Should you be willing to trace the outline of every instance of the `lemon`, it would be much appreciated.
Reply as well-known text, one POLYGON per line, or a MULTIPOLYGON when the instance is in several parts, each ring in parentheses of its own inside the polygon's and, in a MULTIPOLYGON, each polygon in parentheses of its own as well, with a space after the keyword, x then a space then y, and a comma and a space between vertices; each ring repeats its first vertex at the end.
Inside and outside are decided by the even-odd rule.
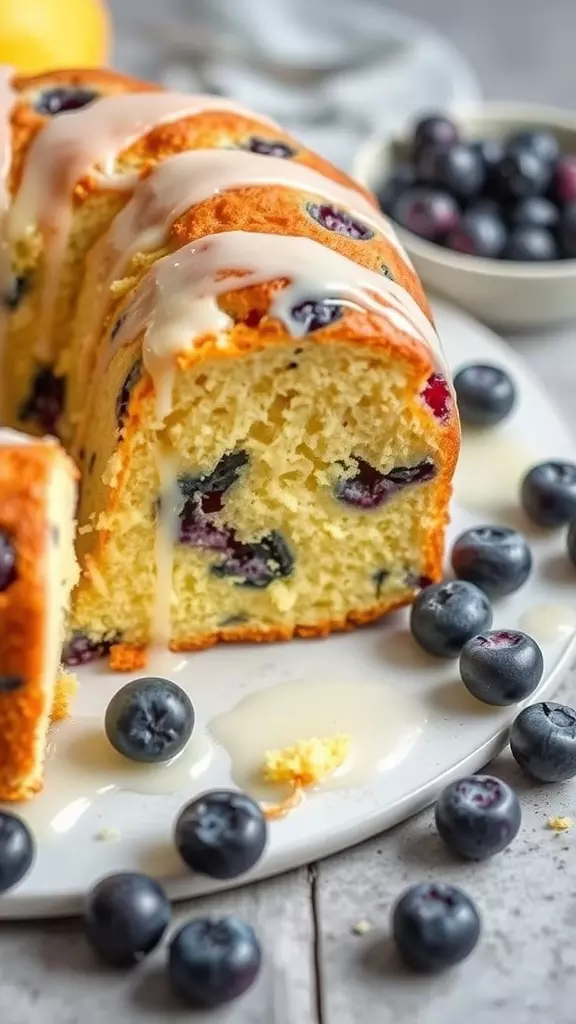
POLYGON ((20 73, 35 73, 65 67, 89 67, 102 65, 107 59, 109 36, 109 23, 107 13, 102 0, 0 0, 0 63, 12 65, 20 73))

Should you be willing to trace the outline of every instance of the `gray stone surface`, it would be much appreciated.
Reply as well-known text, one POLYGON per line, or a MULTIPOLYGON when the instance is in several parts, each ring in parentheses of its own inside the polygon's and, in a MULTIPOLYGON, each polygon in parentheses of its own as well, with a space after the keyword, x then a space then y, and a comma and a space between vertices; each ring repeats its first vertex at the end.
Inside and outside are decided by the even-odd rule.
MULTIPOLYGON (((576 787, 526 788, 509 757, 503 756, 497 768, 522 791, 525 821, 522 833, 509 851, 486 865, 470 867, 448 861, 433 833, 429 811, 385 835, 317 866, 236 892, 178 908, 176 921, 207 910, 233 909, 255 923, 263 942, 267 963, 260 982, 242 1002, 224 1012, 194 1017, 173 1005, 164 987, 160 969, 161 954, 129 974, 97 970, 74 922, 0 925, 0 1023, 5 1024, 103 1024, 205 1020, 215 1024, 320 1024, 520 1024, 573 1024, 576 1016, 576 831, 557 837, 545 827, 548 814, 576 816, 576 787), (388 940, 387 923, 391 902, 405 883, 432 877, 452 879, 471 891, 485 915, 483 943, 467 964, 444 977, 422 980, 407 975, 396 962, 388 940), (362 917, 371 920, 375 929, 361 938, 351 928, 362 917)), ((550 0, 529 5, 525 0, 388 0, 389 5, 432 21, 456 43, 473 63, 489 96, 573 104, 576 96, 576 3, 572 0, 550 0)), ((576 327, 570 326, 549 334, 514 339, 514 345, 533 365, 576 430, 576 327)), ((140 0, 116 0, 124 15, 144 9, 140 0)), ((566 693, 576 701, 576 681, 573 677, 566 693)))

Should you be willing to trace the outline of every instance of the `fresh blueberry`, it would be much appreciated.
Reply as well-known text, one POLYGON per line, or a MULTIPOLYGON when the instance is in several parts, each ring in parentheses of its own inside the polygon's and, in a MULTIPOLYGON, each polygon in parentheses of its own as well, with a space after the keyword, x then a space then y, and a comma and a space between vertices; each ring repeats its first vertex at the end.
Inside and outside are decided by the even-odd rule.
POLYGON ((345 504, 358 509, 371 510, 382 507, 398 492, 409 486, 428 482, 434 478, 436 471, 434 463, 429 458, 411 467, 396 467, 387 473, 380 472, 364 460, 356 457, 357 471, 354 476, 342 479, 336 483, 334 490, 335 497, 345 504))
POLYGON ((482 196, 472 200, 466 207, 467 212, 478 214, 486 214, 497 217, 504 221, 504 210, 502 204, 496 199, 486 196, 482 196))
POLYGON ((402 960, 412 969, 425 972, 436 972, 452 966, 464 960, 474 949, 480 936, 481 922, 477 908, 471 899, 459 888, 442 883, 426 882, 409 887, 395 904, 392 917, 392 929, 394 941, 402 960))
POLYGON ((149 677, 137 679, 123 686, 114 696, 107 706, 105 717, 105 732, 110 743, 118 752, 130 760, 146 763, 161 763, 176 757, 185 748, 193 732, 195 718, 193 706, 186 692, 174 682, 161 678, 149 677))
POLYGON ((99 94, 95 90, 84 88, 72 87, 56 87, 43 91, 36 100, 35 107, 36 111, 45 116, 54 116, 61 113, 74 111, 82 108, 90 104, 99 98, 99 94))
POLYGON ((377 193, 377 195, 381 208, 386 214, 391 215, 394 204, 403 192, 412 187, 416 184, 416 172, 414 167, 409 164, 403 164, 396 167, 394 172, 387 180, 377 193))
POLYGON ((410 626, 413 636, 420 646, 429 653, 446 658, 457 658, 467 641, 485 629, 489 629, 492 622, 492 608, 485 594, 471 583, 459 580, 434 584, 426 588, 418 595, 411 610, 410 626))
POLYGON ((473 775, 453 782, 443 789, 435 805, 435 821, 439 834, 451 852, 465 859, 478 861, 486 859, 502 851, 512 842, 519 830, 521 822, 521 812, 519 800, 513 789, 500 779, 486 775, 473 775))
POLYGON ((576 258, 576 200, 566 204, 561 212, 558 234, 562 257, 570 259, 576 258))
POLYGON ((0 811, 0 892, 5 892, 17 884, 27 873, 31 867, 35 856, 35 846, 33 838, 27 826, 22 819, 7 811, 0 811))
POLYGON ((455 199, 446 192, 426 187, 417 187, 405 191, 393 205, 391 215, 396 222, 406 229, 421 237, 431 241, 440 241, 458 224, 460 215, 459 209, 455 199))
POLYGON ((505 224, 499 215, 476 210, 467 210, 463 215, 458 225, 447 234, 445 241, 446 247, 464 254, 487 258, 499 258, 505 246, 507 235, 505 224))
POLYGON ((461 678, 469 692, 482 702, 496 706, 506 706, 522 701, 536 689, 542 678, 544 666, 542 651, 536 642, 528 635, 519 631, 494 630, 480 633, 465 644, 460 657, 459 669, 461 678))
POLYGON ((528 150, 533 153, 542 161, 552 164, 557 160, 560 154, 560 148, 558 140, 552 132, 544 129, 539 130, 521 131, 511 136, 508 141, 507 147, 509 152, 520 150, 528 150))
POLYGON ((521 487, 521 501, 526 514, 537 524, 548 527, 558 527, 568 523, 576 518, 576 464, 562 461, 551 461, 536 465, 524 477, 521 487))
POLYGON ((273 530, 256 542, 247 543, 237 540, 234 531, 230 531, 226 546, 224 559, 210 569, 211 574, 219 578, 233 578, 237 586, 264 589, 276 580, 288 578, 292 573, 294 566, 294 557, 281 533, 273 530))
POLYGON ((558 244, 552 232, 545 228, 541 227, 524 225, 515 227, 510 231, 507 242, 502 253, 503 258, 511 261, 528 262, 546 262, 558 259, 560 254, 558 244))
POLYGON ((419 180, 444 190, 454 197, 465 200, 477 195, 482 189, 485 179, 484 164, 480 155, 472 146, 462 143, 457 143, 448 148, 439 145, 421 148, 416 158, 416 172, 419 180))
POLYGON ((567 535, 567 548, 569 557, 573 565, 576 567, 576 518, 570 524, 567 535))
POLYGON ((551 186, 551 195, 554 200, 560 204, 570 203, 576 200, 576 155, 568 155, 561 158, 557 164, 551 186))
POLYGON ((534 151, 524 148, 507 150, 499 165, 497 173, 499 191, 505 199, 516 199, 543 194, 550 184, 552 177, 552 168, 549 162, 541 159, 534 151))
POLYGON ((0 592, 4 592, 17 579, 16 562, 16 553, 11 536, 5 530, 0 530, 0 592))
POLYGON ((514 529, 497 526, 481 526, 469 529, 458 537, 452 549, 452 565, 455 575, 476 585, 492 600, 515 592, 526 582, 532 567, 532 555, 530 549, 523 536, 514 529))
POLYGON ((517 226, 539 227, 551 230, 555 230, 558 226, 560 213, 558 207, 550 200, 541 196, 534 196, 519 200, 512 209, 510 215, 510 221, 512 225, 517 226))
POLYGON ((88 940, 101 959, 114 966, 131 966, 139 962, 158 945, 169 923, 171 915, 170 904, 162 888, 155 880, 137 872, 122 872, 105 877, 88 893, 83 916, 84 930, 88 940))
POLYGON ((119 642, 118 638, 108 641, 93 641, 88 638, 86 634, 80 631, 76 631, 65 644, 63 649, 62 660, 63 664, 70 667, 86 664, 104 657, 109 653, 111 645, 115 642, 119 642))
POLYGON ((5 308, 11 312, 17 309, 30 287, 31 282, 31 278, 28 276, 17 275, 12 278, 8 287, 2 297, 2 301, 5 308))
POLYGON ((188 923, 176 933, 170 944, 168 966, 170 982, 175 993, 182 1001, 194 1007, 212 1008, 231 1001, 245 993, 253 984, 259 972, 262 958, 260 945, 252 928, 235 917, 226 916, 221 918, 200 918, 188 923))
POLYGON ((182 859, 193 871, 220 879, 234 879, 250 870, 262 856, 267 840, 267 822, 259 805, 244 793, 230 790, 214 790, 204 794, 185 805, 178 817, 175 828, 175 842, 182 859))
POLYGON ((439 422, 444 423, 450 418, 453 407, 453 400, 451 390, 445 377, 438 373, 434 373, 427 380, 421 394, 423 400, 431 410, 434 416, 439 422))
POLYGON ((413 135, 415 152, 424 146, 432 145, 451 146, 459 141, 459 134, 457 126, 447 117, 443 115, 431 114, 419 119, 415 126, 413 135))
POLYGON ((306 207, 308 214, 324 228, 355 240, 365 241, 373 237, 374 231, 367 225, 351 216, 348 212, 327 204, 308 203, 306 207))
POLYGON ((484 175, 486 184, 490 187, 504 154, 503 144, 497 139, 493 138, 486 138, 488 139, 477 140, 471 143, 471 149, 480 156, 484 169, 484 175))
POLYGON ((64 404, 66 383, 65 378, 57 376, 50 367, 41 367, 33 378, 31 392, 28 397, 21 405, 18 414, 19 421, 30 422, 37 424, 46 433, 56 435, 58 424, 64 404))
POLYGON ((268 155, 278 158, 289 159, 296 155, 297 150, 283 141, 253 136, 251 136, 242 148, 261 155, 268 155))
POLYGON ((500 367, 484 364, 471 364, 461 369, 454 378, 454 385, 460 417, 464 423, 476 426, 492 426, 500 422, 509 415, 516 401, 516 388, 509 374, 500 367))
POLYGON ((344 310, 336 299, 324 299, 319 301, 307 300, 291 308, 291 317, 298 323, 302 324, 306 334, 328 326, 342 317, 344 310))
POLYGON ((141 378, 143 369, 141 360, 138 360, 130 369, 117 396, 115 409, 116 413, 116 419, 119 429, 122 429, 125 417, 128 411, 132 390, 141 378))
POLYGON ((543 702, 534 704, 522 710, 513 723, 510 734, 510 745, 513 756, 524 772, 532 778, 541 782, 564 782, 576 777, 576 710, 565 705, 549 702, 543 702))

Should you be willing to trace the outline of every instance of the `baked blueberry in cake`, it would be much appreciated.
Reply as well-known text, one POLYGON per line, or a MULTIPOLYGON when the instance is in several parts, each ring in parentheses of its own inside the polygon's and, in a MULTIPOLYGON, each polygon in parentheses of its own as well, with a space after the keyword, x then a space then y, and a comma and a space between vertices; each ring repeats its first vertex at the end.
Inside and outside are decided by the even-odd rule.
POLYGON ((10 276, 2 281, 4 422, 34 432, 56 434, 82 470, 77 550, 82 574, 71 600, 65 655, 70 664, 81 664, 113 648, 124 668, 152 644, 190 651, 223 640, 273 640, 322 635, 369 621, 413 600, 422 580, 440 579, 445 524, 459 442, 457 413, 442 353, 419 281, 373 197, 340 171, 298 144, 274 123, 222 97, 181 96, 109 71, 62 71, 30 78, 4 76, 0 137, 14 152, 0 198, 11 258, 10 276))

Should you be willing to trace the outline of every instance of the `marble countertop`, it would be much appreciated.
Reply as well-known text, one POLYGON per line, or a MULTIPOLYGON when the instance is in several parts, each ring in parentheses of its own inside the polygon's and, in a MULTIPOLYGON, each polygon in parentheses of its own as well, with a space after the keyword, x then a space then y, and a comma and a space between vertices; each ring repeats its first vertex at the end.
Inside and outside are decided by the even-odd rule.
MULTIPOLYGON (((259 982, 243 1001, 219 1013, 193 1015, 171 1002, 157 958, 130 973, 118 973, 97 968, 75 922, 0 924, 0 1021, 4 1024, 134 1024, 196 1021, 223 1024, 354 1024, 364 1021, 385 1024, 515 1024, 573 1024, 576 999, 576 831, 557 836, 545 827, 548 815, 576 816, 576 783, 557 788, 527 786, 507 753, 493 767, 522 794, 524 825, 520 836, 503 855, 481 866, 457 865, 443 853, 428 811, 380 837, 319 864, 231 893, 177 907, 175 922, 203 912, 234 911, 256 925, 267 960, 259 982), (386 935, 390 905, 406 883, 434 876, 459 883, 473 894, 485 916, 485 935, 475 955, 458 970, 437 978, 421 979, 405 973, 396 962, 386 935), (368 918, 375 929, 361 938, 352 932, 355 922, 368 918)), ((522 0, 485 0, 481 5, 452 0, 386 0, 390 6, 431 20, 456 43, 476 68, 488 96, 576 105, 576 66, 573 53, 576 34, 575 0, 550 0, 529 6, 522 0)), ((576 327, 576 323, 545 333, 517 336, 511 342, 536 370, 576 433, 576 327)), ((576 702, 576 675, 565 683, 563 697, 576 702)))

